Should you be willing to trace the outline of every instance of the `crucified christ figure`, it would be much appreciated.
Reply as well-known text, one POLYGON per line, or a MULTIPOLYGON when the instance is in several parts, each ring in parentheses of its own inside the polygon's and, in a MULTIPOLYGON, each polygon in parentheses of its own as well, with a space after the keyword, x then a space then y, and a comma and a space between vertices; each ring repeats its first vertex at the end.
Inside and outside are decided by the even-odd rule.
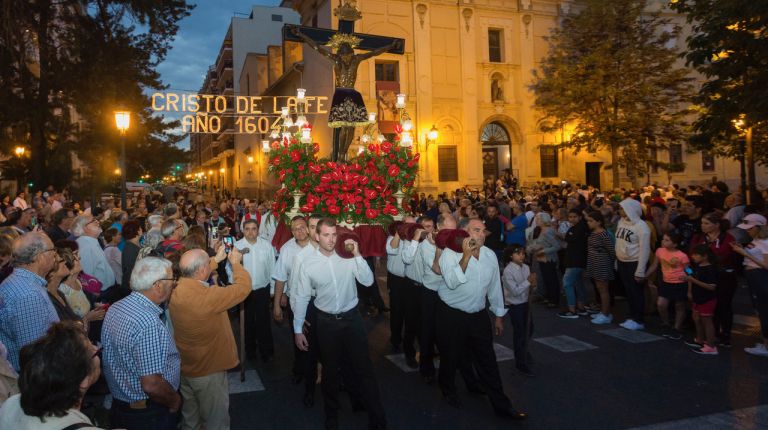
POLYGON ((355 127, 368 124, 368 115, 361 94, 354 89, 359 64, 365 60, 399 47, 403 42, 398 39, 389 44, 369 52, 355 55, 354 48, 360 39, 348 34, 338 33, 331 39, 330 46, 337 48, 335 53, 326 46, 322 46, 303 33, 296 27, 291 27, 291 33, 301 39, 313 49, 328 59, 334 64, 335 80, 335 90, 329 114, 328 125, 334 129, 334 134, 332 156, 333 161, 346 161, 348 149, 354 137, 355 127))

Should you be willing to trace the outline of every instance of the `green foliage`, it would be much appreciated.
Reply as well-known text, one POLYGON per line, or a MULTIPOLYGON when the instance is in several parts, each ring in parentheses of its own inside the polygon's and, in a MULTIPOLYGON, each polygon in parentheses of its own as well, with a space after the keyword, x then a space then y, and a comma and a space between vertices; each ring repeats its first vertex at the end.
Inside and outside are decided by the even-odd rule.
POLYGON ((680 30, 658 14, 646 12, 646 0, 585 0, 581 9, 563 18, 561 26, 555 28, 549 37, 550 51, 542 60, 540 70, 534 71, 534 81, 531 87, 535 94, 535 107, 544 114, 542 131, 554 131, 571 122, 576 126, 571 139, 561 144, 575 151, 605 149, 612 151, 613 187, 618 187, 619 171, 616 166, 633 168, 639 176, 643 176, 650 162, 650 148, 661 149, 684 138, 686 127, 685 117, 692 88, 687 69, 676 67, 677 52, 669 46, 680 30))
POLYGON ((155 67, 163 60, 178 29, 178 21, 187 16, 192 8, 183 0, 109 0, 70 2, 40 0, 33 2, 11 1, 0 16, 0 119, 0 154, 11 154, 16 145, 25 145, 31 153, 32 175, 36 184, 64 186, 74 179, 83 179, 92 190, 110 181, 119 156, 119 137, 114 125, 113 111, 119 107, 132 111, 131 127, 127 137, 128 177, 147 172, 156 176, 169 169, 173 162, 184 161, 185 153, 174 145, 182 138, 170 132, 177 124, 152 115, 144 91, 164 88, 155 67), (70 152, 82 159, 91 173, 90 178, 72 178, 70 152))
POLYGON ((765 135, 768 130, 768 98, 765 93, 768 85, 768 5, 765 1, 743 0, 678 0, 671 5, 677 11, 686 14, 693 31, 687 39, 688 50, 685 56, 687 63, 701 73, 706 80, 695 100, 698 106, 698 117, 693 125, 694 133, 690 142, 698 148, 712 151, 719 156, 739 157, 743 155, 739 143, 741 131, 734 126, 734 121, 742 119, 746 127, 752 127, 756 161, 768 165, 768 142, 765 135))

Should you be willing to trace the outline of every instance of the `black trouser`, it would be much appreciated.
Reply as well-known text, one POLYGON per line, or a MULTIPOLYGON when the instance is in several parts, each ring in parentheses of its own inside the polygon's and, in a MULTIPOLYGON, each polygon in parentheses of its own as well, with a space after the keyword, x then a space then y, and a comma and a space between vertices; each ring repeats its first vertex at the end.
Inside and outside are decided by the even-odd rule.
POLYGON ((746 269, 744 274, 758 314, 761 326, 762 335, 764 339, 768 339, 768 270, 762 269, 746 269))
POLYGON ((416 348, 420 334, 421 320, 421 285, 408 278, 405 278, 403 293, 405 305, 404 327, 403 350, 407 357, 415 358, 416 348))
POLYGON ((390 318, 391 344, 395 347, 399 347, 402 342, 402 335, 406 305, 405 301, 406 299, 405 293, 406 283, 406 278, 387 272, 387 286, 389 291, 390 307, 390 318))
POLYGON ((638 323, 642 324, 644 320, 645 304, 644 283, 635 281, 635 274, 638 265, 638 261, 628 262, 617 261, 618 271, 619 276, 624 287, 629 307, 629 318, 638 323))
POLYGON ((495 409, 508 409, 511 405, 508 397, 504 394, 493 345, 492 328, 489 316, 485 310, 475 313, 467 313, 450 307, 441 300, 438 304, 437 311, 437 338, 441 356, 439 375, 439 385, 445 395, 456 394, 455 373, 458 368, 471 366, 470 356, 483 387, 495 409))
POLYGON ((519 367, 528 365, 528 342, 533 331, 533 325, 529 313, 529 304, 527 303, 509 305, 509 312, 510 320, 513 330, 513 343, 516 366, 519 367))
POLYGON ((384 427, 386 422, 372 363, 370 359, 367 336, 360 313, 355 308, 342 314, 333 315, 317 310, 317 332, 320 355, 323 366, 322 387, 326 416, 335 418, 338 414, 339 404, 339 369, 342 365, 349 368, 351 377, 355 380, 345 382, 358 388, 364 404, 369 415, 369 425, 373 428, 384 427))
POLYGON ((560 295, 559 271, 558 271, 557 262, 541 262, 540 260, 539 265, 544 283, 544 289, 547 301, 555 305, 559 303, 560 295))
POLYGON ((245 300, 245 324, 246 352, 250 357, 254 356, 258 345, 258 350, 263 358, 268 358, 274 355, 274 347, 271 329, 270 300, 270 293, 269 286, 252 291, 245 300))
POLYGON ((432 377, 435 373, 435 369, 433 359, 433 351, 436 343, 435 330, 436 308, 440 300, 437 292, 421 286, 421 326, 419 342, 420 358, 419 362, 421 375, 425 377, 432 377))
POLYGON ((148 400, 145 409, 131 409, 128 403, 113 398, 110 413, 110 427, 129 430, 176 430, 179 419, 179 412, 171 413, 168 408, 148 400))
MULTIPOLYGON (((374 276, 374 281, 372 285, 367 287, 357 283, 358 296, 362 305, 372 306, 382 312, 386 309, 382 298, 380 292, 376 277, 374 276)), ((365 258, 365 260, 372 272, 375 274, 375 257, 371 256, 365 258)))
POLYGON ((317 366, 319 359, 319 353, 317 329, 317 310, 314 305, 314 298, 308 303, 305 319, 310 325, 306 336, 308 343, 308 351, 300 351, 302 358, 303 375, 305 379, 305 389, 307 393, 314 393, 317 376, 317 366))
POLYGON ((735 271, 727 272, 723 271, 719 271, 716 292, 716 296, 717 302, 715 311, 713 321, 718 338, 722 342, 730 342, 733 322, 733 312, 732 303, 738 284, 737 276, 735 271))

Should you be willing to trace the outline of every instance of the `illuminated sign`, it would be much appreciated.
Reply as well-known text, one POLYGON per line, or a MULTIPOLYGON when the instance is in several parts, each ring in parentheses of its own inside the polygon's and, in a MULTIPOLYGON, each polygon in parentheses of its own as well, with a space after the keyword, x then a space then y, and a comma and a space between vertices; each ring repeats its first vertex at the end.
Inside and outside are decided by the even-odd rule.
POLYGON ((167 112, 184 113, 180 120, 183 132, 194 134, 245 134, 268 133, 279 124, 283 107, 287 107, 289 112, 298 113, 300 104, 302 107, 301 112, 306 115, 327 114, 328 97, 322 96, 315 97, 307 96, 300 100, 295 96, 249 96, 167 93, 156 92, 151 95, 151 109, 156 112, 167 112))

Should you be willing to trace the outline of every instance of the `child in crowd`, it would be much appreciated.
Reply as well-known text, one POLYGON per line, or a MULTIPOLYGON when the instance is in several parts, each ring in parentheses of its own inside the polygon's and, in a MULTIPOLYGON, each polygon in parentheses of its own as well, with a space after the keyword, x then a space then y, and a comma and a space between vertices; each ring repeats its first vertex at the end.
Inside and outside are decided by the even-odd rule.
POLYGON ((697 354, 712 355, 717 355, 718 351, 715 342, 715 331, 713 321, 713 315, 717 303, 716 294, 717 271, 714 264, 717 260, 712 250, 707 245, 696 245, 691 252, 691 258, 695 265, 692 275, 688 276, 688 297, 692 301, 693 317, 696 327, 696 338, 691 342, 686 342, 697 354), (706 343, 702 343, 702 339, 706 339, 706 343))
POLYGON ((502 283, 506 306, 509 310, 510 319, 513 329, 513 343, 516 367, 523 374, 527 376, 535 376, 530 369, 527 348, 533 327, 530 312, 530 299, 532 290, 536 283, 536 277, 531 272, 529 266, 524 263, 526 257, 525 248, 517 243, 505 249, 504 258, 506 265, 503 272, 502 283))
POLYGON ((656 257, 648 271, 649 275, 649 287, 656 288, 654 284, 655 275, 659 265, 661 265, 662 278, 658 290, 657 308, 663 324, 662 335, 667 338, 675 340, 681 339, 681 329, 685 318, 688 287, 685 270, 688 266, 690 261, 687 255, 678 249, 682 239, 680 235, 675 233, 668 233, 663 236, 660 247, 655 251, 656 257), (670 327, 669 304, 674 302, 675 310, 674 328, 670 327))

